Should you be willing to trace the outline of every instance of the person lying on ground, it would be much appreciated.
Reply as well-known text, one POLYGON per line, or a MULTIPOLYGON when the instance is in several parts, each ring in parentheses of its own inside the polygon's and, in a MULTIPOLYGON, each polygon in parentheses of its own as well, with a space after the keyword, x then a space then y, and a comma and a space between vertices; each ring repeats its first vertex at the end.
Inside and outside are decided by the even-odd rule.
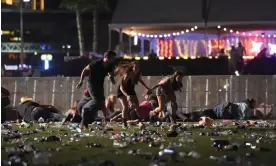
POLYGON ((139 105, 137 109, 138 110, 134 110, 130 111, 130 119, 132 120, 136 120, 138 119, 140 121, 149 121, 150 117, 150 111, 151 111, 158 107, 158 105, 157 96, 155 95, 149 95, 148 100, 144 101, 141 103, 139 105))
POLYGON ((72 107, 65 113, 65 117, 62 121, 63 123, 67 121, 69 121, 73 123, 80 123, 81 121, 81 116, 78 114, 77 107, 79 101, 75 101, 72 107))
POLYGON ((270 119, 272 118, 273 110, 273 105, 270 105, 262 103, 258 105, 255 109, 254 115, 261 118, 262 119, 270 119))
POLYGON ((150 117, 153 118, 158 117, 162 119, 163 117, 165 108, 168 103, 171 106, 169 112, 170 121, 173 126, 176 122, 176 115, 177 105, 175 91, 181 91, 182 86, 183 73, 179 71, 176 71, 174 74, 168 77, 163 79, 149 91, 149 93, 155 89, 156 89, 156 93, 158 101, 158 107, 151 111, 150 112, 150 117))
POLYGON ((42 107, 41 105, 33 101, 32 98, 25 97, 21 97, 21 102, 17 108, 18 118, 17 118, 18 120, 22 118, 25 122, 36 121, 38 121, 39 118, 43 118, 45 122, 50 121, 54 121, 54 122, 58 121, 62 121, 62 120, 64 116, 61 114, 51 112, 51 109, 42 107))
MULTIPOLYGON (((157 103, 158 103, 156 95, 145 95, 146 100, 139 104, 138 108, 135 110, 131 110, 129 114, 130 120, 131 121, 135 120, 142 121, 148 121, 149 119, 149 112, 155 108, 157 107, 157 103)), ((122 115, 123 114, 118 114, 118 115, 110 119, 111 122, 117 122, 121 121, 122 115)))
POLYGON ((108 119, 112 118, 117 115, 121 113, 121 111, 116 111, 114 110, 115 106, 116 102, 117 104, 117 99, 116 95, 112 94, 108 96, 105 101, 105 106, 108 113, 109 113, 108 118, 108 119))
POLYGON ((245 119, 243 120, 250 119, 254 119, 259 118, 255 115, 254 114, 254 109, 256 105, 256 101, 253 99, 246 99, 245 101, 237 103, 225 102, 227 103, 220 104, 210 109, 197 110, 197 111, 191 113, 185 114, 183 114, 187 117, 187 121, 199 121, 200 117, 207 116, 205 117, 209 117, 213 119, 245 119))

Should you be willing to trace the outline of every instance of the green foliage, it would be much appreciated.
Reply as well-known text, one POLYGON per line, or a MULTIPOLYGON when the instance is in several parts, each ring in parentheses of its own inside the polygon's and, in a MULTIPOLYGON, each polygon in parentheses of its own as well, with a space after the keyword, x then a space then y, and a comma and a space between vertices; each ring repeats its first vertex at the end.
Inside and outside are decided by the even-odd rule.
POLYGON ((63 0, 60 6, 61 8, 65 8, 69 10, 74 10, 74 11, 78 10, 82 12, 84 12, 90 10, 95 10, 99 11, 103 10, 108 11, 110 10, 108 4, 108 0, 63 0))

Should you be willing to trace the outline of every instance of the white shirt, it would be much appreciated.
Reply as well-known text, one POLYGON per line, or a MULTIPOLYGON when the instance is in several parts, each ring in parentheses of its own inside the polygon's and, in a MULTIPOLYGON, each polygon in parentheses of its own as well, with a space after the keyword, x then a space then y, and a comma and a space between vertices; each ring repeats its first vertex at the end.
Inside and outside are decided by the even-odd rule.
POLYGON ((241 103, 234 103, 239 107, 240 115, 243 116, 239 118, 243 119, 247 119, 253 116, 254 115, 254 111, 250 108, 249 108, 247 104, 243 102, 239 102, 241 103))

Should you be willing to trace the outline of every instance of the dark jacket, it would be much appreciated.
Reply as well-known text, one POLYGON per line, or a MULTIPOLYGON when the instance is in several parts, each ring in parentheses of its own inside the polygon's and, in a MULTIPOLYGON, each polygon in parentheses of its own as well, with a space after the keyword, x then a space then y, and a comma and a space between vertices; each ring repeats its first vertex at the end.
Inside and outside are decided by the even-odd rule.
POLYGON ((36 107, 40 107, 41 106, 37 103, 32 101, 27 101, 22 103, 18 106, 17 111, 18 113, 21 118, 27 121, 31 121, 31 114, 34 108, 36 107))

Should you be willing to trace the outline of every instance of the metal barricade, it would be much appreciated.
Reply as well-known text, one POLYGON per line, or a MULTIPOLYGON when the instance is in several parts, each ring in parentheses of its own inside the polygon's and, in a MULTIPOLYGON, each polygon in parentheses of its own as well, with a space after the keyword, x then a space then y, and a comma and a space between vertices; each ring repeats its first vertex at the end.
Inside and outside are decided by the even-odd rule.
MULTIPOLYGON (((179 110, 183 112, 189 112, 201 108, 210 108, 216 105, 227 101, 236 102, 242 101, 248 98, 253 98, 257 101, 257 105, 263 109, 265 114, 269 113, 272 105, 273 109, 273 117, 276 117, 276 76, 189 76, 184 78, 182 92, 176 92, 179 110)), ((20 102, 20 98, 24 96, 32 97, 33 100, 41 104, 49 104, 53 105, 58 109, 64 112, 70 108, 74 101, 80 100, 83 95, 83 91, 88 84, 84 84, 80 90, 75 88, 79 80, 79 77, 41 77, 37 78, 33 77, 1 77, 2 84, 1 86, 7 89, 11 92, 11 102, 12 106, 17 106, 20 102)), ((150 88, 160 81, 162 77, 152 76, 144 76, 143 80, 150 88)), ((110 93, 116 94, 117 86, 112 85, 108 78, 105 82, 105 96, 112 94, 110 93)), ((145 90, 140 84, 136 88, 137 96, 138 94, 139 101, 143 101, 145 90)), ((120 104, 117 103, 115 108, 120 109, 120 104)))

